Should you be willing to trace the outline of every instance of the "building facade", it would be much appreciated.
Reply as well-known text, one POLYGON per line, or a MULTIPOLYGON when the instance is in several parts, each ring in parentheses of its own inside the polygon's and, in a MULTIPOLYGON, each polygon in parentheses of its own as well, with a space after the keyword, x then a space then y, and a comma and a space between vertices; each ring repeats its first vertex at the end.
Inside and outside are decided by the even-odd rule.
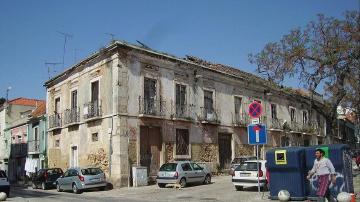
POLYGON ((247 143, 247 126, 251 121, 248 114, 248 105, 255 100, 263 105, 263 114, 259 120, 267 126, 268 136, 268 143, 261 148, 261 158, 267 149, 282 146, 305 146, 326 143, 326 122, 321 107, 323 103, 321 97, 315 95, 313 99, 305 92, 276 86, 258 77, 231 67, 210 63, 195 57, 180 58, 123 42, 117 41, 89 57, 45 83, 47 90, 47 110, 49 118, 48 158, 50 167, 63 167, 94 165, 102 167, 107 173, 115 186, 127 186, 130 166, 139 165, 148 167, 148 176, 156 176, 160 164, 176 159, 189 159, 207 164, 213 169, 227 169, 234 157, 244 155, 254 155, 254 147, 247 143))

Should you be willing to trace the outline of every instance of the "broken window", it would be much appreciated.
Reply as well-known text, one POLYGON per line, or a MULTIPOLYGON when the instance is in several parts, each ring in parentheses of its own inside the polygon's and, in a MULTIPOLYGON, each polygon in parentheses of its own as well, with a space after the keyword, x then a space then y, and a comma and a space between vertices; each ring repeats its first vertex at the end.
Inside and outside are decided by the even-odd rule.
POLYGON ((156 91, 156 82, 158 82, 154 79, 148 78, 144 78, 144 109, 146 114, 151 114, 155 113, 156 91))
POLYGON ((308 122, 308 112, 307 111, 303 111, 303 124, 307 124, 308 122))
POLYGON ((186 85, 176 84, 176 96, 175 100, 176 108, 176 115, 179 116, 184 116, 186 111, 186 85))
POLYGON ((204 90, 204 106, 206 114, 210 114, 213 113, 214 109, 213 108, 213 93, 212 91, 204 90))
POLYGON ((277 109, 276 104, 271 104, 271 116, 273 120, 277 119, 277 109))
POLYGON ((188 129, 176 129, 176 155, 189 155, 189 133, 188 129))
POLYGON ((296 121, 295 114, 295 108, 290 107, 290 116, 291 122, 295 122, 296 121))

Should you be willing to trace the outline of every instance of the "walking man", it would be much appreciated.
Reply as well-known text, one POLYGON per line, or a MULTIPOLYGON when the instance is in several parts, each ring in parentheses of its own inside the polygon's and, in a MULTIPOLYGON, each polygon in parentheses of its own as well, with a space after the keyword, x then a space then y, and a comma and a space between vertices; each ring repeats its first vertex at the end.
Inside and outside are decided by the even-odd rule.
POLYGON ((335 169, 332 163, 328 158, 324 157, 325 153, 322 149, 316 149, 315 158, 316 156, 313 167, 309 172, 307 178, 307 179, 311 179, 312 175, 317 175, 318 179, 318 189, 316 194, 317 194, 319 200, 317 201, 325 201, 325 197, 327 193, 330 183, 330 175, 331 177, 331 181, 334 185, 336 182, 335 169))

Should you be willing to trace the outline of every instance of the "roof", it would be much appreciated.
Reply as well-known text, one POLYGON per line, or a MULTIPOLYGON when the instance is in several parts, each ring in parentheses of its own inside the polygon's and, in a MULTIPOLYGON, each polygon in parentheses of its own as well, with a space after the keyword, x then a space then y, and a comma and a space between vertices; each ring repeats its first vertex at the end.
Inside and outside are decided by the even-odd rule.
POLYGON ((46 114, 46 102, 41 102, 37 107, 31 114, 32 117, 36 117, 46 114))
POLYGON ((8 103, 14 105, 31 106, 37 106, 43 103, 45 103, 45 101, 43 100, 33 99, 21 97, 8 101, 10 102, 8 103))

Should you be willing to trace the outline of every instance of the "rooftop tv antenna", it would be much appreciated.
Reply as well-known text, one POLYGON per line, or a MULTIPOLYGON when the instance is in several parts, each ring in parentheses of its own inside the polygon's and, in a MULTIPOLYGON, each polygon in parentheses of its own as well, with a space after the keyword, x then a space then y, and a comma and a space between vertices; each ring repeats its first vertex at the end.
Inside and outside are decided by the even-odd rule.
POLYGON ((53 71, 53 73, 55 73, 55 69, 56 65, 63 64, 59 62, 45 62, 45 66, 47 66, 49 80, 51 77, 51 73, 50 75, 51 71, 50 73, 50 68, 52 65, 53 71))
POLYGON ((143 48, 150 49, 152 49, 150 47, 143 43, 138 40, 135 41, 140 44, 143 48))
POLYGON ((62 61, 63 67, 63 69, 65 64, 64 63, 66 48, 67 39, 70 38, 74 37, 73 36, 73 35, 68 33, 57 31, 58 33, 64 36, 64 41, 63 52, 62 61))
POLYGON ((105 34, 110 36, 111 38, 112 43, 114 40, 115 34, 111 33, 105 33, 105 34))

